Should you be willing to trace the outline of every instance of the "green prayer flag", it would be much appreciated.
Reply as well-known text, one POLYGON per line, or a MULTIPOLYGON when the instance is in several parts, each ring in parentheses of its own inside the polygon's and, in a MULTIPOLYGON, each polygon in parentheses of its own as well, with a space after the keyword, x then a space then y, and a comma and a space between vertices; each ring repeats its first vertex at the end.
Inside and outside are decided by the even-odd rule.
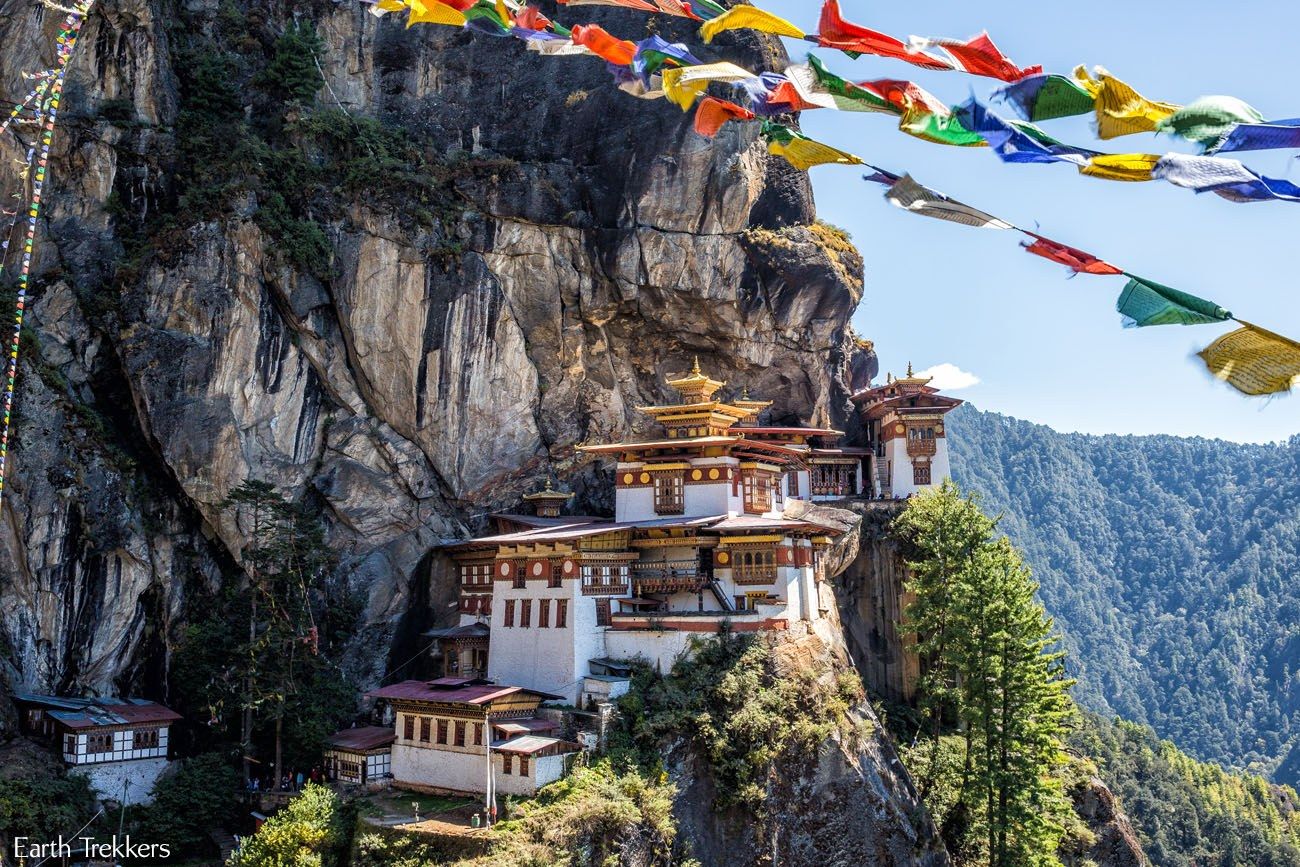
POLYGON ((930 111, 907 111, 898 125, 901 131, 934 143, 963 147, 980 147, 987 146, 987 142, 983 136, 966 128, 954 113, 940 114, 930 111))
POLYGON ((829 71, 819 58, 810 53, 807 58, 816 80, 816 86, 835 97, 861 104, 860 110, 871 110, 899 114, 899 109, 883 97, 866 88, 840 77, 829 71))
POLYGON ((1091 94, 1071 78, 1062 75, 1048 74, 1026 119, 1035 122, 1090 113, 1094 110, 1094 100, 1091 94))
POLYGON ((1124 272, 1130 279, 1117 300, 1117 311, 1123 316, 1125 327, 1140 327, 1171 324, 1191 325, 1225 321, 1232 318, 1232 313, 1210 301, 1124 272))
POLYGON ((1228 96, 1213 96, 1200 98, 1181 108, 1157 124, 1157 131, 1166 132, 1207 147, 1217 144, 1240 123, 1260 123, 1264 121, 1262 114, 1248 104, 1237 98, 1228 96))

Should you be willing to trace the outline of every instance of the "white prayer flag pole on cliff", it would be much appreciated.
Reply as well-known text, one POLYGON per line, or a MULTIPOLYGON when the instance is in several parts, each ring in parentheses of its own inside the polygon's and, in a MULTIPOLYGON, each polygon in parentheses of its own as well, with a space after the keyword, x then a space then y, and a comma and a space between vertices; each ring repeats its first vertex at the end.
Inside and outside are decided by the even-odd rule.
POLYGON ((18 226, 20 216, 25 220, 18 277, 18 286, 3 404, 3 421, 0 427, 0 497, 3 496, 22 328, 36 231, 43 191, 48 171, 49 156, 67 67, 86 17, 95 1, 87 0, 74 8, 66 8, 46 1, 45 5, 66 13, 55 42, 57 62, 53 68, 26 76, 39 82, 23 101, 16 105, 0 127, 1 134, 13 124, 32 124, 40 129, 39 145, 30 146, 19 177, 23 190, 30 189, 30 196, 15 195, 25 206, 5 214, 12 218, 0 242, 0 276, 3 271, 9 251, 11 237, 18 226))

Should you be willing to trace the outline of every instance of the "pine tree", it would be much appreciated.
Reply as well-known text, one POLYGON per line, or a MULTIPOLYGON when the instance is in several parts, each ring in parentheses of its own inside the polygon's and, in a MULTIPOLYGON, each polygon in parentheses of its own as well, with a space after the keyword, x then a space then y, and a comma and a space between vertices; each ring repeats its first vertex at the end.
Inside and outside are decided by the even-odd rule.
POLYGON ((1064 760, 1065 723, 1073 710, 1063 669, 1063 654, 1054 650, 1053 623, 1035 599, 1036 587, 1018 552, 1006 539, 995 537, 996 523, 982 514, 976 501, 947 482, 937 490, 914 497, 894 526, 910 548, 909 565, 914 576, 907 588, 916 596, 907 610, 904 629, 914 632, 924 668, 920 695, 931 737, 930 760, 922 785, 922 796, 934 801, 940 794, 930 791, 944 727, 959 730, 964 747, 963 766, 957 793, 942 793, 955 804, 946 815, 944 834, 967 859, 998 867, 1035 867, 1059 864, 1056 854, 1070 807, 1058 775, 1064 760))

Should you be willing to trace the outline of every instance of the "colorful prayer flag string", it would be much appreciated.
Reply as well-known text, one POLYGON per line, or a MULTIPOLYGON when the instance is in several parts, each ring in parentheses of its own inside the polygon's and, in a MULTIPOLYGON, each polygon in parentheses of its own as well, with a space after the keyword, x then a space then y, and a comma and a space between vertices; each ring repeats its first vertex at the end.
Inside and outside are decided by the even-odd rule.
MULTIPOLYGON (((67 67, 86 16, 95 0, 88 0, 85 5, 67 12, 55 42, 57 62, 53 70, 37 74, 41 82, 25 100, 13 109, 5 127, 34 103, 41 131, 39 147, 29 150, 27 170, 34 173, 23 182, 30 182, 31 194, 25 209, 21 212, 25 220, 18 277, 18 287, 3 402, 3 422, 0 426, 0 498, 3 497, 14 397, 16 389, 21 334, 26 304, 37 225, 48 169, 52 141, 67 67)), ((8 252, 7 236, 0 254, 0 269, 2 269, 8 252)))

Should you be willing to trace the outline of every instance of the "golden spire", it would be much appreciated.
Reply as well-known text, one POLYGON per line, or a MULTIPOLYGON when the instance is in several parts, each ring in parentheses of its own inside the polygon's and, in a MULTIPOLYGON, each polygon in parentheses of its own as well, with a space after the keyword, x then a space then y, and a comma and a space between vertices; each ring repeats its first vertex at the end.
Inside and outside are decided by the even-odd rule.
POLYGON ((690 373, 677 379, 669 380, 667 384, 679 392, 683 404, 697 404, 709 402, 716 391, 727 384, 723 381, 717 381, 702 373, 698 357, 695 355, 690 373))
POLYGON ((907 368, 907 378, 913 378, 914 375, 912 362, 909 360, 907 368))

